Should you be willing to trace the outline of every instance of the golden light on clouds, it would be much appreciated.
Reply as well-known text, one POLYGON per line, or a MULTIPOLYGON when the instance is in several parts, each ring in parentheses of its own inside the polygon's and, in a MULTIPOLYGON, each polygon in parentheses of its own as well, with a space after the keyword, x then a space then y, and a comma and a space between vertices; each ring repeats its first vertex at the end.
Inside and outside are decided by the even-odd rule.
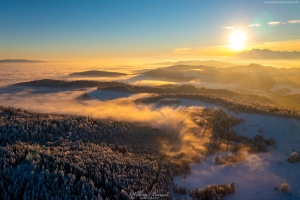
POLYGON ((249 49, 249 50, 254 48, 261 49, 268 49, 274 51, 300 51, 300 40, 292 40, 290 41, 282 41, 266 42, 262 42, 250 44, 247 44, 247 49, 249 49))
POLYGON ((247 36, 245 32, 241 30, 234 30, 236 31, 232 32, 230 36, 229 35, 230 48, 236 51, 240 50, 244 48, 244 44, 247 38, 247 36))

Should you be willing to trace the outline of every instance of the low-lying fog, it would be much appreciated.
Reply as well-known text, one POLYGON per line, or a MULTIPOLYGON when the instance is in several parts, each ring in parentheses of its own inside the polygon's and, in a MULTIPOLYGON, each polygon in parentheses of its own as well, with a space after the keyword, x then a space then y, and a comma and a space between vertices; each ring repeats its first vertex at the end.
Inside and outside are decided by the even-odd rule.
MULTIPOLYGON (((108 66, 103 65, 77 64, 55 62, 35 63, 0 63, 0 87, 7 85, 25 81, 50 78, 51 79, 76 80, 80 79, 91 80, 101 80, 122 81, 139 85, 157 85, 174 83, 166 80, 154 80, 149 77, 135 77, 139 74, 151 69, 162 67, 166 67, 174 65, 188 65, 193 66, 200 65, 219 68, 247 65, 251 63, 258 63, 264 66, 272 66, 276 68, 300 68, 300 66, 297 61, 283 60, 265 60, 254 61, 250 60, 245 61, 237 60, 219 61, 207 60, 199 61, 194 61, 165 62, 159 63, 148 63, 140 65, 108 66), (97 70, 117 72, 130 74, 128 76, 112 77, 80 77, 68 76, 72 73, 77 72, 89 71, 90 70, 97 70)), ((204 84, 203 87, 220 88, 220 85, 210 85, 204 84)), ((229 89, 233 86, 229 86, 229 89)))

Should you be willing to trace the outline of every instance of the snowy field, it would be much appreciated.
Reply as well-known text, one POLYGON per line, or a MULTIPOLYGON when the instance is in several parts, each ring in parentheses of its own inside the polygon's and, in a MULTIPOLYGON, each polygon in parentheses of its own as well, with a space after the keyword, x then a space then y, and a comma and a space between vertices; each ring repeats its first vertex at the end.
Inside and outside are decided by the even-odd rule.
MULTIPOLYGON (((190 189, 204 188, 208 185, 215 184, 230 183, 234 182, 236 189, 235 193, 224 197, 225 200, 234 199, 238 200, 243 199, 300 199, 300 174, 299 176, 300 163, 289 163, 286 160, 293 151, 300 152, 300 121, 295 119, 255 114, 239 113, 235 113, 222 108, 227 114, 242 118, 246 120, 233 128, 239 135, 243 135, 252 138, 257 134, 261 134, 266 138, 273 137, 276 142, 276 147, 269 147, 269 152, 265 153, 252 154, 248 154, 246 160, 242 162, 233 164, 232 166, 226 166, 218 165, 213 162, 216 155, 211 155, 202 164, 192 164, 191 169, 191 173, 184 178, 181 176, 175 178, 174 183, 180 186, 184 186, 190 189), (279 186, 283 183, 288 183, 291 188, 290 192, 286 193, 274 190, 274 186, 279 186), (257 132, 263 127, 264 133, 257 132)), ((220 107, 213 104, 203 102, 196 100, 180 99, 182 102, 174 107, 187 106, 201 106, 207 108, 220 107)))

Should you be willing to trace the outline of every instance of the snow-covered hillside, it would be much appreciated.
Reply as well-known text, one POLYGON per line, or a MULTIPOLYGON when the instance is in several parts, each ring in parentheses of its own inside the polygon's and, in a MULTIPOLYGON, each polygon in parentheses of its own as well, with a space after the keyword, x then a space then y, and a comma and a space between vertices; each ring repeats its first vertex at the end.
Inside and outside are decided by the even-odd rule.
MULTIPOLYGON (((191 173, 184 178, 181 176, 175 177, 174 184, 192 189, 203 188, 208 185, 215 184, 229 183, 234 182, 236 189, 235 193, 224 197, 224 199, 275 199, 300 199, 300 174, 299 176, 300 163, 290 163, 287 160, 291 153, 300 151, 300 120, 283 117, 276 117, 267 115, 239 113, 229 111, 224 109, 228 114, 238 117, 242 117, 245 121, 233 128, 239 135, 243 135, 252 138, 256 135, 261 135, 267 138, 271 137, 275 139, 276 143, 276 147, 269 147, 269 152, 254 154, 247 154, 246 160, 227 166, 214 164, 214 160, 217 154, 209 156, 203 163, 197 164, 192 164, 191 169, 191 173), (291 189, 288 193, 274 190, 275 186, 279 186, 283 183, 288 183, 291 189)), ((207 108, 218 107, 216 105, 195 100, 180 99, 181 103, 176 105, 177 107, 182 106, 202 106, 207 108)), ((222 158, 222 152, 217 155, 222 158)))

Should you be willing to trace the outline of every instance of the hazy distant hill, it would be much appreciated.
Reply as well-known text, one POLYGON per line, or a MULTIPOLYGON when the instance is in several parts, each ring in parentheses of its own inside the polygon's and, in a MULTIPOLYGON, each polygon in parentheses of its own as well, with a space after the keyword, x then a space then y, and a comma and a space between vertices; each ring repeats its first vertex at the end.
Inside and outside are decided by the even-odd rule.
POLYGON ((77 72, 70 74, 72 76, 81 76, 98 77, 107 77, 120 76, 129 75, 125 73, 113 72, 103 71, 93 70, 89 70, 91 71, 77 72))
POLYGON ((5 60, 0 60, 0 63, 35 63, 44 62, 46 61, 34 60, 20 59, 3 59, 5 60))
POLYGON ((264 50, 257 49, 253 49, 250 51, 246 52, 242 52, 235 55, 235 58, 242 59, 250 59, 254 60, 267 59, 300 59, 300 52, 296 51, 291 52, 285 51, 272 51, 268 49, 262 49, 264 50))
MULTIPOLYGON (((150 76, 154 78, 166 80, 175 81, 186 81, 193 80, 194 78, 194 76, 187 76, 183 73, 186 71, 192 71, 196 69, 200 69, 202 67, 200 66, 196 66, 198 67, 186 65, 174 65, 176 66, 164 67, 160 68, 151 70, 144 73, 146 75, 150 76)), ((197 71, 195 75, 196 77, 197 73, 197 71)))
POLYGON ((179 81, 179 82, 184 81, 188 81, 193 80, 201 75, 201 77, 205 75, 207 71, 213 70, 216 68, 199 65, 201 66, 180 65, 173 65, 175 66, 163 67, 159 68, 148 71, 144 73, 144 74, 160 80, 179 81))
POLYGON ((258 64, 250 64, 250 65, 230 67, 226 68, 220 68, 204 66, 200 65, 201 66, 178 65, 166 67, 158 68, 147 72, 143 74, 145 74, 159 80, 181 81, 181 82, 193 80, 203 82, 216 83, 227 84, 231 84, 246 90, 249 89, 254 89, 259 90, 268 91, 277 84, 284 84, 289 85, 293 87, 300 87, 300 69, 294 68, 287 69, 283 68, 277 68, 265 66, 262 66, 258 64))
POLYGON ((237 66, 238 64, 230 62, 219 61, 211 60, 201 60, 203 61, 195 60, 189 60, 191 61, 187 61, 169 62, 163 62, 159 63, 145 64, 148 65, 164 66, 179 65, 183 65, 188 66, 186 65, 193 66, 198 66, 200 65, 214 67, 230 67, 237 66))

